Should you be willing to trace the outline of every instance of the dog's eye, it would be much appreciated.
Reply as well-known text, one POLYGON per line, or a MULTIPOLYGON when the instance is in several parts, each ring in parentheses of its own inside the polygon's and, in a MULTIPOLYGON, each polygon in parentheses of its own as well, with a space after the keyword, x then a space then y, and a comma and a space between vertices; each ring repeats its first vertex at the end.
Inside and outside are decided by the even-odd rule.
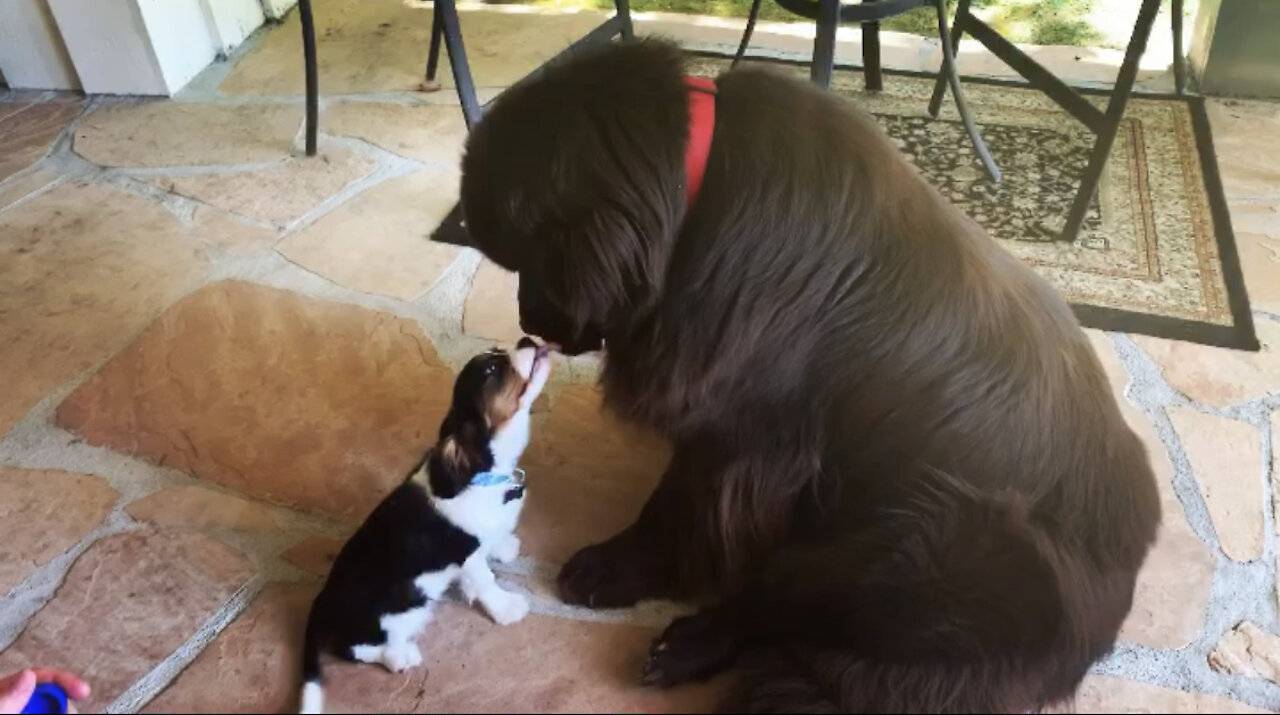
POLYGON ((498 369, 497 363, 487 363, 484 367, 484 374, 489 377, 493 376, 497 373, 498 369))

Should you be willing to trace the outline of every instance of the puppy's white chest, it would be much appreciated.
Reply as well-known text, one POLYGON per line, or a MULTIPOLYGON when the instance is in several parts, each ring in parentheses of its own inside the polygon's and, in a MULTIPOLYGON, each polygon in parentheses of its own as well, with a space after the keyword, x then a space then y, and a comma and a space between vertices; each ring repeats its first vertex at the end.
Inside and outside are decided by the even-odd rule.
POLYGON ((523 485, 512 481, 483 486, 472 486, 456 498, 437 504, 440 511, 453 524, 475 537, 484 545, 511 534, 515 530, 525 498, 523 485))

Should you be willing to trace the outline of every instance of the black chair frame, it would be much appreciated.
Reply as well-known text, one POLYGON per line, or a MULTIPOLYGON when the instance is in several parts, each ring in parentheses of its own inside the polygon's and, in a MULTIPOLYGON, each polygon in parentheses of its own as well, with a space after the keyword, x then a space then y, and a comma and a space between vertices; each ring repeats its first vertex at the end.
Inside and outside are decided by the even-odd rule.
MULTIPOLYGON (((993 178, 999 178, 969 117, 956 74, 954 57, 961 38, 967 34, 977 40, 1035 88, 1045 94, 1088 128, 1097 137, 1059 240, 1071 242, 1077 238, 1097 189, 1107 160, 1119 130, 1159 8, 1161 0, 1143 0, 1106 110, 1101 110, 970 12, 972 0, 960 0, 948 34, 945 19, 945 0, 865 0, 857 5, 844 5, 838 0, 776 0, 785 9, 818 22, 811 79, 826 88, 834 66, 835 30, 840 23, 862 23, 864 68, 867 89, 875 91, 882 87, 878 38, 879 20, 927 4, 933 4, 939 11, 939 29, 945 57, 928 108, 931 115, 937 117, 948 85, 952 88, 962 118, 970 137, 993 178)), ((1187 77, 1183 43, 1183 0, 1171 0, 1175 89, 1178 94, 1186 92, 1187 77)), ((761 0, 755 1, 734 63, 744 56, 757 18, 761 0)))
MULTIPOLYGON (((455 0, 434 0, 432 30, 426 65, 424 86, 438 86, 436 79, 442 43, 447 51, 456 89, 466 124, 470 128, 481 119, 484 108, 478 99, 465 47, 455 0)), ((315 156, 317 148, 319 93, 314 20, 311 0, 298 0, 300 18, 303 36, 306 90, 305 147, 307 156, 315 156)), ((610 40, 618 36, 629 39, 634 36, 628 0, 614 0, 615 14, 553 58, 552 62, 587 45, 610 40)), ((540 67, 519 81, 524 83, 539 73, 540 67)))

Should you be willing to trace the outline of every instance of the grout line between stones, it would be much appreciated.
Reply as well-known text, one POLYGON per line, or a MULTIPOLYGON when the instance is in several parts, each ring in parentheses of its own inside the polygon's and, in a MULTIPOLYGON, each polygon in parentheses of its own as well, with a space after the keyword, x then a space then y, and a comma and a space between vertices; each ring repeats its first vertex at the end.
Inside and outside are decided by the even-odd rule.
POLYGON ((243 585, 176 650, 156 665, 103 709, 103 713, 133 713, 145 705, 173 681, 203 650, 228 625, 242 612, 266 584, 260 575, 252 578, 243 585))
POLYGON ((1189 685, 1201 692, 1235 699, 1255 706, 1274 709, 1280 701, 1280 684, 1256 678, 1220 673, 1209 667, 1207 657, 1225 633, 1247 619, 1275 633, 1278 623, 1275 599, 1275 575, 1271 568, 1275 551, 1269 472, 1271 443, 1266 425, 1270 409, 1269 397, 1219 409, 1198 403, 1170 386, 1154 363, 1128 335, 1108 333, 1129 379, 1123 397, 1147 415, 1174 465, 1174 489, 1193 531, 1215 555, 1215 566, 1209 598, 1198 635, 1190 645, 1178 650, 1154 649, 1123 641, 1091 671, 1177 690, 1189 685), (1236 563, 1224 554, 1196 477, 1165 409, 1171 406, 1185 407, 1241 421, 1263 431, 1263 464, 1264 556, 1248 563, 1236 563))

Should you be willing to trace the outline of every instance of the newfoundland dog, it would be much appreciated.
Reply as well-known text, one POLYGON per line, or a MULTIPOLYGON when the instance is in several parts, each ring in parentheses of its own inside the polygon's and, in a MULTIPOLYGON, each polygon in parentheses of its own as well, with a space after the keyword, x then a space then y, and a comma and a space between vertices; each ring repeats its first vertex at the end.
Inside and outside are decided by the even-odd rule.
POLYGON ((703 611, 673 623, 653 646, 642 679, 663 687, 715 673, 736 662, 750 669, 728 707, 757 712, 1025 712, 1066 700, 1116 638, 1159 520, 1158 493, 1144 446, 1126 424, 1090 344, 1064 300, 922 180, 867 114, 809 84, 759 68, 733 70, 715 80, 709 154, 685 165, 709 117, 690 110, 702 91, 687 84, 678 47, 646 40, 581 53, 502 95, 470 136, 463 164, 462 209, 472 241, 495 263, 518 273, 522 327, 574 353, 606 349, 601 381, 607 406, 626 418, 659 430, 673 442, 672 460, 634 525, 606 542, 583 549, 562 569, 558 582, 565 601, 596 608, 621 607, 652 597, 700 599, 703 611), (685 184, 701 177, 696 198, 685 184))

